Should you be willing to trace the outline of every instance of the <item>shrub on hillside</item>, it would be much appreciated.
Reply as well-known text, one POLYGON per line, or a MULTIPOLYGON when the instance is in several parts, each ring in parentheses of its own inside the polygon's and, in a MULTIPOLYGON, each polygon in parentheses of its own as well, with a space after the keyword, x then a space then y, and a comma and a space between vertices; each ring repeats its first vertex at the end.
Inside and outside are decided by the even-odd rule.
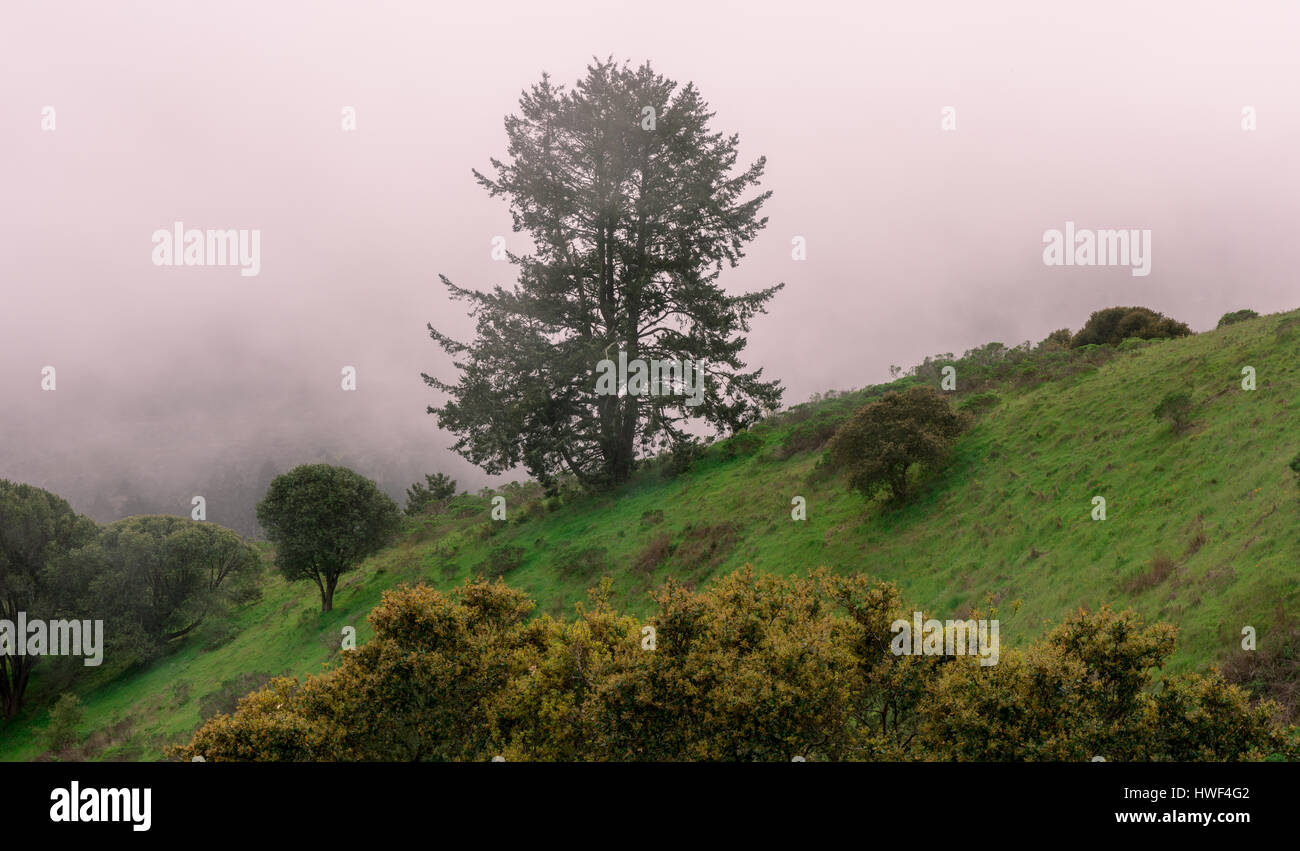
POLYGON ((1158 420, 1168 423, 1175 433, 1181 433, 1191 426, 1192 399, 1187 392, 1172 392, 1165 395, 1153 411, 1154 417, 1158 420))
POLYGON ((1071 331, 1067 328, 1062 328, 1051 332, 1048 336, 1038 343, 1034 350, 1039 351, 1049 351, 1066 349, 1070 347, 1071 337, 1071 331))
POLYGON ((415 482, 406 491, 407 500, 405 512, 408 516, 414 516, 423 512, 430 504, 444 502, 454 496, 457 491, 457 483, 444 473, 439 472, 435 474, 425 474, 425 483, 415 482))
POLYGON ((50 711, 48 726, 40 730, 40 738, 47 749, 56 753, 77 744, 80 740, 79 728, 82 722, 84 713, 80 699, 75 694, 63 693, 50 711))
POLYGON ((667 453, 659 457, 660 471, 661 478, 673 479, 683 474, 691 469, 704 452, 704 447, 697 441, 693 439, 686 439, 677 444, 667 453))
POLYGON ((1258 312, 1248 309, 1243 309, 1223 314, 1215 328, 1220 328, 1243 321, 1259 317, 1258 312))
POLYGON ((511 545, 505 545, 491 550, 487 556, 475 566, 474 571, 478 576, 488 579, 493 579, 507 575, 522 566, 525 552, 523 548, 511 545))
POLYGON ((1300 746, 1270 720, 1276 704, 1250 705, 1249 695, 1217 674, 1156 678, 1175 648, 1173 627, 1144 623, 1134 612, 1076 612, 1032 646, 1000 650, 997 664, 985 667, 975 655, 904 655, 895 653, 896 623, 913 617, 894 584, 820 570, 804 578, 757 575, 747 567, 696 593, 672 581, 654 593, 656 649, 642 650, 643 620, 615 610, 610 583, 602 583, 572 621, 530 617, 532 601, 501 583, 473 583, 447 594, 422 585, 389 590, 370 616, 374 639, 342 656, 338 667, 304 681, 279 678, 243 700, 236 712, 206 722, 187 745, 168 751, 174 759, 220 761, 486 761, 499 754, 509 761, 791 761, 889 760, 894 761, 1087 761, 1099 755, 1110 761, 1239 760, 1300 756, 1300 746))
POLYGON ((753 455, 763 447, 764 441, 760 436, 749 431, 741 431, 718 443, 717 448, 723 459, 730 459, 748 457, 753 455))
POLYGON ((945 398, 931 387, 910 387, 903 393, 891 392, 860 409, 833 437, 828 448, 829 461, 836 467, 848 471, 850 487, 871 498, 881 489, 888 489, 895 500, 904 501, 908 494, 907 474, 917 464, 934 465, 945 458, 957 436, 969 426, 970 414, 954 411, 945 398))
POLYGON ((1144 307, 1113 307, 1094 312, 1079 332, 1075 334, 1070 343, 1072 349, 1087 345, 1117 345, 1127 338, 1155 339, 1187 336, 1193 333, 1186 324, 1144 307))

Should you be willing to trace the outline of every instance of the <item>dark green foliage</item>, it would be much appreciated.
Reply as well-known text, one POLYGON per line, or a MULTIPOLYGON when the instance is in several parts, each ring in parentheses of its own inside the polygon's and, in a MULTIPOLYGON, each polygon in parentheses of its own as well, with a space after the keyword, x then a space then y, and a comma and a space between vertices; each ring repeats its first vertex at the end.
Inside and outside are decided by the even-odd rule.
POLYGON ((1190 394, 1181 391, 1166 394, 1152 412, 1156 419, 1168 423, 1176 433, 1181 433, 1191 426, 1191 414, 1193 406, 1190 394))
POLYGON ((672 450, 660 456, 659 460, 661 477, 667 479, 673 479, 690 470, 694 464, 704 453, 704 448, 697 440, 687 439, 674 446, 672 450))
POLYGON ((81 740, 79 729, 84 715, 80 699, 75 694, 63 693, 50 711, 48 726, 40 731, 44 746, 51 751, 57 752, 73 746, 81 740))
POLYGON ((702 420, 720 432, 733 433, 759 421, 762 410, 779 407, 781 387, 741 361, 750 323, 782 285, 744 294, 729 293, 717 282, 723 268, 738 265, 746 246, 767 223, 758 213, 770 193, 755 191, 766 165, 762 158, 735 172, 739 138, 712 130, 712 112, 692 83, 682 86, 655 73, 648 64, 633 68, 610 61, 595 63, 571 91, 556 85, 546 76, 521 96, 520 113, 506 119, 509 161, 492 160, 493 174, 474 173, 490 196, 504 198, 533 253, 507 257, 519 270, 515 287, 486 292, 459 287, 442 277, 453 298, 468 301, 477 320, 476 339, 466 345, 429 327, 430 334, 462 370, 457 384, 423 375, 428 385, 450 396, 442 408, 429 408, 443 428, 459 436, 454 450, 492 474, 522 466, 547 489, 566 471, 586 486, 598 487, 627 480, 640 458, 689 438, 691 420, 702 420), (701 404, 688 406, 686 394, 597 393, 599 361, 617 360, 621 349, 629 360, 687 360, 708 364, 701 404), (655 125, 643 124, 646 107, 655 111, 655 125))
POLYGON ((1248 309, 1244 309, 1223 314, 1215 328, 1222 328, 1226 326, 1250 319, 1256 318, 1260 315, 1255 311, 1248 309))
POLYGON ((887 488, 896 500, 904 501, 908 494, 908 471, 916 464, 935 464, 945 458, 957 436, 969 426, 969 414, 954 411, 944 397, 931 387, 910 387, 902 393, 891 392, 862 408, 835 435, 828 448, 829 461, 837 468, 848 472, 850 487, 872 498, 879 490, 887 488))
MULTIPOLYGON (((73 590, 51 581, 46 567, 64 554, 91 540, 98 529, 89 518, 76 514, 65 500, 40 488, 0 479, 0 617, 13 622, 21 610, 29 619, 46 618, 72 604, 73 590)), ((41 657, 3 653, 0 657, 0 711, 5 719, 13 718, 20 710, 32 669, 41 657)))
POLYGON ((1037 345, 1035 351, 1050 350, 1057 350, 1071 347, 1070 346, 1072 335, 1068 328, 1062 328, 1052 332, 1037 345))
POLYGON ((405 512, 408 516, 414 516, 422 512, 432 503, 444 502, 457 494, 457 482, 442 472, 435 474, 426 474, 424 483, 416 482, 406 490, 407 501, 405 512))
POLYGON ((759 451, 764 445, 763 438, 749 431, 742 431, 716 444, 722 458, 729 459, 748 457, 759 451))
POLYGON ((1085 325, 1071 340, 1071 347, 1078 348, 1087 345, 1117 345, 1127 338, 1153 339, 1189 336, 1192 332, 1187 325, 1144 307, 1113 307, 1093 312, 1085 325))
POLYGON ((477 564, 474 569, 475 575, 488 579, 493 579, 507 575, 522 566, 524 560, 525 550, 521 547, 506 545, 491 550, 486 558, 477 564))
POLYGON ((210 616, 221 616, 238 590, 246 598, 249 584, 255 583, 263 565, 256 550, 236 533, 217 524, 168 515, 147 515, 127 518, 103 527, 95 539, 52 565, 49 574, 72 604, 72 613, 90 614, 105 621, 106 643, 119 663, 148 661, 159 655, 167 643, 191 633, 210 616))
POLYGON ((301 465, 275 478, 257 509, 258 520, 276 547, 276 565, 287 580, 312 579, 320 592, 323 613, 330 611, 339 576, 382 548, 398 528, 400 517, 397 505, 370 480, 349 469, 322 464, 301 465))
POLYGON ((1300 454, 1296 454, 1298 455, 1290 461, 1289 467, 1297 476, 1297 485, 1300 486, 1300 454))

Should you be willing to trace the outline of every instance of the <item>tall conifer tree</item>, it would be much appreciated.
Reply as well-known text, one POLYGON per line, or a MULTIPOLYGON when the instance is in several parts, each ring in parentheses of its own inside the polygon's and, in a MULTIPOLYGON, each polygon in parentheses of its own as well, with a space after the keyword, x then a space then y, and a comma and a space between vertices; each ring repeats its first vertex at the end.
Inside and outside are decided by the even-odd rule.
POLYGON ((751 320, 784 284, 735 296, 717 284, 723 266, 737 266, 745 247, 768 222, 758 214, 770 191, 744 197, 764 173, 764 157, 736 172, 738 137, 710 129, 712 113, 692 83, 680 87, 644 65, 636 69, 610 61, 596 62, 570 92, 545 76, 520 98, 520 113, 506 118, 509 162, 491 159, 494 175, 473 174, 490 195, 508 199, 515 229, 531 237, 532 253, 507 255, 519 274, 514 287, 486 292, 465 289, 440 276, 454 298, 468 301, 477 320, 477 339, 466 345, 428 328, 462 373, 454 385, 423 374, 426 383, 450 395, 442 408, 428 408, 457 439, 455 450, 491 474, 520 466, 548 486, 566 471, 591 486, 626 480, 639 454, 688 442, 687 419, 700 418, 719 431, 736 431, 756 421, 764 408, 778 408, 782 388, 740 360, 751 320), (596 369, 602 359, 618 360, 620 349, 629 361, 683 359, 704 363, 705 401, 688 407, 686 395, 637 393, 597 394, 596 369))

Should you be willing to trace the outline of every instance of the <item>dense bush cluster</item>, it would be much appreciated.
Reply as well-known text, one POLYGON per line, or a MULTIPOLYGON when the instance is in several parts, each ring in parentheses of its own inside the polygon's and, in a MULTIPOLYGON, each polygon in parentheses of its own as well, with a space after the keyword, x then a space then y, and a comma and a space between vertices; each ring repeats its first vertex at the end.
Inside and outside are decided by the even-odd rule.
POLYGON ((1173 338, 1187 336, 1192 333, 1189 327, 1185 324, 1145 307, 1112 307, 1092 313, 1085 325, 1071 340, 1071 346, 1076 348, 1088 345, 1117 345, 1128 338, 1152 339, 1173 338))
POLYGON ((236 712, 210 719, 173 758, 209 760, 551 760, 1011 760, 1238 760, 1297 755, 1293 729, 1273 727, 1269 702, 1253 707, 1245 693, 1215 674, 1154 679, 1174 649, 1173 627, 1143 624, 1132 612, 1077 612, 1023 651, 1002 649, 999 664, 983 667, 974 656, 910 656, 891 653, 892 622, 913 617, 893 585, 818 571, 806 577, 757 576, 748 567, 697 593, 670 582, 657 592, 653 640, 641 622, 612 608, 608 584, 598 588, 572 621, 530 617, 532 602, 502 583, 476 582, 448 594, 421 585, 390 590, 370 616, 375 638, 344 655, 340 667, 302 682, 280 677, 241 701, 236 712))

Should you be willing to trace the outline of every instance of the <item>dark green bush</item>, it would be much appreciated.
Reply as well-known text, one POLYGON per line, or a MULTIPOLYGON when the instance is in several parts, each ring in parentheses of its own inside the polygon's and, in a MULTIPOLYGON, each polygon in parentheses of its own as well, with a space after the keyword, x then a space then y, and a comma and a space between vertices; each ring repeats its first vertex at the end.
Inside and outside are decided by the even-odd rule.
POLYGON ((1167 422, 1176 433, 1180 433, 1186 430, 1191 424, 1192 399, 1187 392, 1173 392, 1165 395, 1153 411, 1154 418, 1167 422))
POLYGON ((718 444, 718 449, 723 459, 731 459, 750 456, 759 451, 764 445, 763 438, 746 430, 735 434, 718 444))
POLYGON ((1118 345, 1126 339, 1135 337, 1145 339, 1183 337, 1192 333, 1187 325, 1145 307, 1113 307, 1093 312, 1085 325, 1071 340, 1071 348, 1078 348, 1085 345, 1118 345))
POLYGON ((673 450, 660 458, 660 476, 666 479, 673 479, 690 470, 703 453, 704 447, 696 441, 684 441, 676 446, 673 450))
POLYGON ((40 731, 41 738, 47 749, 57 752, 77 744, 81 738, 78 730, 83 718, 83 709, 80 699, 72 693, 63 693, 51 710, 49 716, 49 725, 40 731))
POLYGON ((506 575, 522 566, 525 552, 523 548, 511 545, 505 545, 491 550, 487 557, 475 566, 475 574, 488 579, 493 579, 506 575))
POLYGON ((1243 309, 1223 314, 1215 328, 1220 328, 1243 321, 1259 317, 1259 313, 1249 309, 1243 309))

